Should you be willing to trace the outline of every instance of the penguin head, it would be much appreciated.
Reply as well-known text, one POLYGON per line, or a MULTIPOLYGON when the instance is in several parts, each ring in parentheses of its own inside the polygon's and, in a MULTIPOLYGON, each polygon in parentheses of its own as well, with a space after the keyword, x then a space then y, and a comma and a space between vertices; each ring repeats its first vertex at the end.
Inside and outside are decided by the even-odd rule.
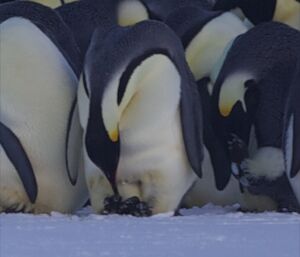
POLYGON ((256 82, 252 73, 240 71, 228 76, 224 81, 220 87, 218 103, 218 107, 221 115, 226 118, 230 115, 236 104, 240 104, 244 111, 247 112, 246 97, 248 90, 255 88, 256 82))
POLYGON ((256 25, 263 22, 270 21, 273 19, 274 14, 276 6, 276 1, 278 0, 262 0, 264 1, 258 0, 233 0, 229 1, 225 0, 219 0, 215 3, 214 8, 216 10, 226 10, 224 11, 232 10, 236 8, 240 8, 243 12, 246 17, 255 25, 256 25))

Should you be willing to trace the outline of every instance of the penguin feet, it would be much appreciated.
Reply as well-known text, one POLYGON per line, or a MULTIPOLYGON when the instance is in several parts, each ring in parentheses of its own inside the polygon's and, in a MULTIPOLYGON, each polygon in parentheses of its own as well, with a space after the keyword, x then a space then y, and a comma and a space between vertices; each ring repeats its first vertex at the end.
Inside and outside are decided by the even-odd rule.
POLYGON ((228 143, 228 148, 230 156, 232 162, 239 164, 241 164, 247 157, 248 159, 248 150, 247 146, 243 140, 239 138, 236 134, 231 134, 228 143))
POLYGON ((253 176, 249 173, 248 172, 244 172, 244 173, 239 179, 240 183, 246 188, 247 188, 250 193, 256 195, 267 195, 271 197, 274 193, 275 186, 272 181, 267 180, 265 177, 257 177, 253 176))
POLYGON ((123 201, 121 197, 117 195, 113 195, 115 196, 108 197, 104 199, 104 209, 102 213, 102 214, 106 215, 111 214, 130 215, 138 217, 147 217, 152 215, 152 212, 150 208, 147 203, 142 201, 137 197, 131 197, 123 201))
POLYGON ((289 212, 300 212, 300 208, 299 204, 285 175, 282 176, 274 180, 269 180, 265 177, 256 177, 247 172, 244 172, 243 176, 241 176, 239 180, 242 185, 247 188, 248 192, 254 195, 262 195, 270 197, 274 201, 275 201, 278 207, 278 211, 289 212))

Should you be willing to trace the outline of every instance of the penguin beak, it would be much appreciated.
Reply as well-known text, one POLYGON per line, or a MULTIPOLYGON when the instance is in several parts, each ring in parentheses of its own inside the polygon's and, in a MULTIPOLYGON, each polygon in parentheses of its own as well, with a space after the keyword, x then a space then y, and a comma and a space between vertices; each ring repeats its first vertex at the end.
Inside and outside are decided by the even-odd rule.
POLYGON ((239 84, 233 83, 226 83, 221 86, 221 88, 219 98, 219 102, 218 106, 220 112, 223 117, 227 117, 231 114, 232 110, 236 103, 240 101, 245 112, 247 111, 246 106, 244 99, 244 96, 246 91, 243 85, 243 83, 237 83, 239 84))
POLYGON ((112 142, 117 142, 119 139, 119 133, 118 129, 114 129, 114 130, 109 131, 109 136, 112 142))

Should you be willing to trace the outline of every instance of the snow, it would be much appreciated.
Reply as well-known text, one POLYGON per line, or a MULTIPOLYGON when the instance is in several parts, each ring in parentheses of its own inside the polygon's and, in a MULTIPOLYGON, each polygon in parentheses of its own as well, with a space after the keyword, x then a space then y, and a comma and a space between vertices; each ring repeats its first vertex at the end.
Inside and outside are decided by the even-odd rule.
POLYGON ((300 257, 300 214, 269 213, 253 214, 238 212, 236 206, 223 208, 211 205, 200 208, 196 208, 189 210, 181 210, 182 216, 173 217, 171 213, 153 216, 149 218, 137 218, 129 216, 102 216, 94 214, 87 208, 73 216, 56 213, 50 215, 0 214, 0 257, 117 257, 187 257, 191 256, 212 257, 300 257))

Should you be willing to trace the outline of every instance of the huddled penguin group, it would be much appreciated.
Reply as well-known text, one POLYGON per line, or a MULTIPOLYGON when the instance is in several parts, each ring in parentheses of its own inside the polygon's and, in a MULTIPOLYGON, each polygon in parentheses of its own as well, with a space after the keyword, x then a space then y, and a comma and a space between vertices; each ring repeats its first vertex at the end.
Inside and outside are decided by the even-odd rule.
POLYGON ((300 2, 295 0, 216 0, 71 0, 67 1, 41 0, 0 1, 0 98, 0 212, 18 212, 49 213, 53 211, 72 213, 84 206, 88 199, 96 213, 108 214, 113 213, 143 216, 166 212, 176 212, 181 207, 203 206, 208 203, 226 205, 238 203, 244 211, 300 211, 300 136, 297 131, 300 118, 300 11, 300 2))

